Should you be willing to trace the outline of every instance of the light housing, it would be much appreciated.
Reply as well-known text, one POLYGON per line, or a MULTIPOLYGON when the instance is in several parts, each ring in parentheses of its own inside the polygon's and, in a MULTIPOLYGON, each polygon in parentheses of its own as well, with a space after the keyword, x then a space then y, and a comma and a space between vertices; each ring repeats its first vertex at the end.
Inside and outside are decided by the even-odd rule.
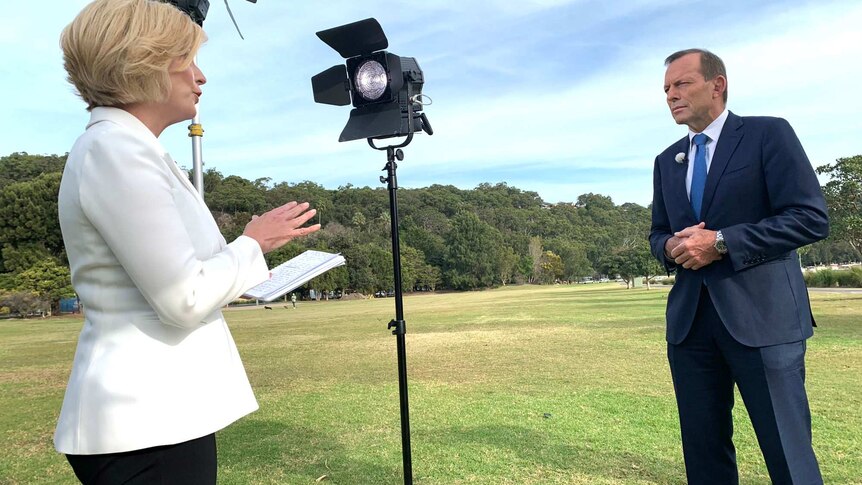
MULTIPOLYGON (((194 22, 201 26, 202 26, 208 12, 209 6, 209 0, 167 0, 167 3, 171 4, 191 17, 194 22)), ((225 3, 232 20, 233 16, 230 12, 230 8, 226 0, 225 3)), ((252 3, 256 3, 258 0, 246 0, 252 3)))
POLYGON ((340 106, 353 105, 347 124, 339 137, 340 142, 364 138, 371 139, 408 136, 417 131, 433 132, 422 110, 422 91, 424 76, 415 58, 398 56, 384 50, 388 47, 388 41, 379 23, 373 17, 364 20, 317 32, 317 36, 346 59, 345 64, 334 66, 312 77, 312 88, 315 102, 340 106))
POLYGON ((174 4, 173 5, 190 16, 194 22, 201 26, 207 15, 209 6, 209 0, 172 0, 168 3, 174 4))

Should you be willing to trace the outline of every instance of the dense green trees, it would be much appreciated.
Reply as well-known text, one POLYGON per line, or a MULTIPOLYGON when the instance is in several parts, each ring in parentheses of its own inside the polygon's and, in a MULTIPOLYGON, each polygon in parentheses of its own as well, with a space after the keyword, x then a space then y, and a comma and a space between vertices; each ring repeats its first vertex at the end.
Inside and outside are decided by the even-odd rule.
POLYGON ((444 239, 446 248, 442 269, 445 284, 454 289, 464 290, 495 286, 502 283, 498 269, 502 265, 503 253, 503 238, 499 230, 482 220, 473 212, 464 211, 457 214, 450 222, 450 226, 444 239))
POLYGON ((23 182, 37 177, 42 174, 57 173, 62 172, 66 159, 66 155, 31 155, 25 152, 17 152, 9 155, 0 157, 0 190, 8 185, 14 183, 23 182))
POLYGON ((832 178, 823 188, 830 211, 830 228, 832 232, 832 239, 845 242, 858 252, 862 251, 862 154, 853 157, 839 158, 836 163, 822 166, 817 169, 818 173, 828 175, 832 178))
POLYGON ((0 238, 3 254, 3 269, 10 271, 21 271, 31 262, 42 257, 53 256, 65 264, 65 258, 57 211, 57 198, 61 174, 56 172, 42 174, 30 179, 8 184, 0 190, 0 238))
MULTIPOLYGON (((398 189, 403 289, 407 291, 444 288, 466 290, 515 283, 548 283, 579 280, 591 276, 620 276, 630 283, 635 277, 655 275, 663 270, 650 255, 646 241, 650 223, 650 209, 634 203, 615 204, 610 197, 592 193, 580 195, 573 203, 547 204, 535 193, 506 185, 484 183, 469 191, 441 184, 419 189, 398 189)), ((266 256, 271 267, 309 248, 343 253, 348 265, 314 279, 306 288, 325 292, 343 290, 369 294, 393 290, 389 203, 386 188, 344 186, 332 191, 310 181, 273 183, 269 178, 250 180, 209 169, 204 173, 205 198, 227 241, 239 237, 251 216, 292 200, 308 201, 319 211, 314 220, 325 228, 306 239, 293 242, 266 256)), ((72 294, 57 216, 57 193, 65 156, 44 156, 15 153, 0 158, 0 299, 28 308, 72 294)), ((857 155, 820 168, 819 172, 833 177, 824 187, 832 219, 832 238, 801 250, 804 265, 858 260, 862 236, 862 157, 857 155)))
POLYGON ((56 310, 61 297, 73 296, 57 212, 57 197, 65 156, 41 156, 22 153, 14 153, 0 158, 0 301, 0 312, 3 308, 21 313, 56 310))

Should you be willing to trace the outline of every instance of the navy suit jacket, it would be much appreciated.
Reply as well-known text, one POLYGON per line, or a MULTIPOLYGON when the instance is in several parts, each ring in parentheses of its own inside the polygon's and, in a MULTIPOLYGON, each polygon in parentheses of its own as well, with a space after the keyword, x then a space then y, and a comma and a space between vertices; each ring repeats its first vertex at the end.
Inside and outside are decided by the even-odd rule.
POLYGON ((668 297, 667 312, 667 341, 673 344, 681 343, 688 333, 695 316, 702 284, 706 284, 715 308, 731 335, 745 346, 760 347, 804 340, 813 334, 813 322, 806 288, 795 249, 827 237, 829 228, 826 204, 814 171, 796 135, 786 120, 769 117, 739 117, 730 112, 714 150, 703 197, 702 219, 708 229, 722 231, 729 251, 722 259, 696 271, 683 268, 664 257, 665 243, 675 232, 699 223, 689 201, 686 188, 687 164, 675 162, 676 153, 689 153, 689 140, 687 136, 670 146, 655 159, 651 238, 651 252, 671 271, 676 271, 676 281, 668 297))

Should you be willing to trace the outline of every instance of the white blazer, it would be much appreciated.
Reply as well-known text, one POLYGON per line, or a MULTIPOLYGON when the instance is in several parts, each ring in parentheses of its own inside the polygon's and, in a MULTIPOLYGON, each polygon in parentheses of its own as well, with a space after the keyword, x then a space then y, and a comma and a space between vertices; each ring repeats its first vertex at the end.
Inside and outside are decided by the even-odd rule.
POLYGON ((83 305, 85 317, 54 439, 56 450, 69 454, 96 454, 122 452, 191 440, 215 432, 258 408, 235 345, 220 308, 270 276, 258 242, 244 235, 227 245, 204 202, 149 129, 134 116, 118 108, 94 108, 86 131, 76 142, 69 154, 59 191, 59 219, 70 266, 73 285, 83 305))

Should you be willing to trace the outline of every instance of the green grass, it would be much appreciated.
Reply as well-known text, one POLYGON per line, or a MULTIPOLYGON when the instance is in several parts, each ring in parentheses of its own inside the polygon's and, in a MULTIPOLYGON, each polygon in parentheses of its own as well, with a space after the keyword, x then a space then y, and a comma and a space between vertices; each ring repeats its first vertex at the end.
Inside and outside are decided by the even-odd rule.
MULTIPOLYGON (((685 483, 674 397, 666 360, 663 319, 666 289, 622 289, 612 284, 547 287, 512 287, 482 292, 408 296, 405 301, 414 477, 417 484, 672 484, 685 483)), ((402 479, 395 337, 385 328, 394 312, 393 299, 300 303, 298 309, 236 309, 226 313, 262 409, 219 433, 220 484, 312 484, 323 475, 329 484, 400 484, 402 479)), ((75 483, 67 463, 52 450, 51 439, 81 322, 74 317, 0 323, 0 484, 75 483)), ((815 448, 827 483, 862 483, 862 295, 856 294, 812 293, 819 328, 809 345, 807 363, 815 448)), ((739 398, 735 415, 736 440, 742 484, 770 483, 745 411, 739 398)))

